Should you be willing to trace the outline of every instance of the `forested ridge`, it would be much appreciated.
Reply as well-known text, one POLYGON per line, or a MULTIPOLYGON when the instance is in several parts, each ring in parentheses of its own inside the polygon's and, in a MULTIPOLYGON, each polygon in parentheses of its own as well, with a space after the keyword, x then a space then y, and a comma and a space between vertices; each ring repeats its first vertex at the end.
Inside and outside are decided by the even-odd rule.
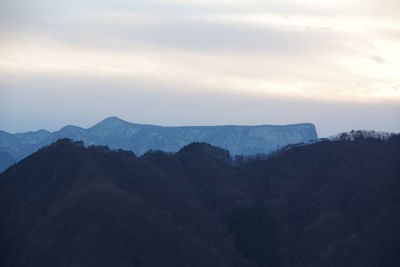
POLYGON ((85 147, 82 142, 61 139, 29 156, 0 175, 0 266, 180 266, 400 266, 400 138, 398 134, 383 139, 360 136, 350 141, 345 138, 286 148, 264 159, 232 160, 228 151, 203 143, 193 143, 174 153, 150 151, 139 157, 130 152, 98 146, 85 147))

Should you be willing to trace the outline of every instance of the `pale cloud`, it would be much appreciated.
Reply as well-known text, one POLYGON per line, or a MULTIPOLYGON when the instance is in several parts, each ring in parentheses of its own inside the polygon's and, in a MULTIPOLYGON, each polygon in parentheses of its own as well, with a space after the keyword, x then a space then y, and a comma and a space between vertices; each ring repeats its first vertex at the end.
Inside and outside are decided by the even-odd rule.
MULTIPOLYGON (((75 80, 75 90, 87 91, 89 95, 97 93, 95 86, 87 86, 87 81, 106 80, 112 91, 117 89, 111 84, 124 81, 124 90, 143 91, 143 95, 151 87, 173 94, 178 92, 234 94, 291 100, 354 103, 400 104, 400 18, 395 15, 400 13, 399 1, 391 0, 378 1, 374 0, 325 1, 309 0, 294 1, 284 0, 229 0, 212 1, 178 0, 116 0, 57 1, 43 0, 3 0, 0 5, 0 89, 5 97, 11 98, 22 94, 21 88, 37 88, 42 83, 37 76, 54 83, 75 80)), ((54 90, 66 90, 64 86, 54 86, 54 90)))

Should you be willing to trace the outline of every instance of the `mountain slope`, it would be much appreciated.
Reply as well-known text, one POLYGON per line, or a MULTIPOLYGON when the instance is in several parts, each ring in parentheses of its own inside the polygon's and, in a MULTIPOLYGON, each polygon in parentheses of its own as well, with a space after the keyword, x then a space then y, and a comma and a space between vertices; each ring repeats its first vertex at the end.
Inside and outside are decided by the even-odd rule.
POLYGON ((280 126, 261 125, 257 126, 207 126, 165 127, 130 123, 115 117, 110 117, 87 129, 74 126, 66 126, 58 131, 52 133, 42 130, 35 132, 12 134, 0 131, 0 151, 8 153, 18 160, 29 155, 41 147, 49 144, 61 138, 69 138, 73 140, 82 140, 88 145, 106 145, 112 148, 130 150, 139 155, 144 153, 151 149, 175 152, 187 144, 194 142, 206 142, 227 149, 234 155, 239 154, 247 155, 261 153, 268 153, 289 144, 304 142, 318 138, 314 125, 310 124, 299 124, 280 126))
POLYGON ((274 219, 281 245, 280 249, 284 266, 400 266, 400 232, 398 228, 400 219, 400 136, 396 135, 387 140, 361 137, 352 140, 340 139, 332 142, 326 141, 307 146, 302 146, 285 151, 266 161, 254 161, 239 167, 238 174, 242 190, 251 193, 255 198, 267 204, 274 219))
POLYGON ((111 151, 105 147, 85 147, 80 143, 63 139, 29 156, 0 175, 0 252, 0 266, 264 266, 358 266, 363 267, 400 266, 400 233, 397 228, 400 223, 400 164, 400 136, 393 136, 384 140, 369 138, 358 138, 352 141, 346 140, 326 141, 285 150, 266 160, 252 160, 234 167, 230 164, 229 153, 225 150, 202 143, 190 144, 174 154, 157 151, 149 152, 140 157, 126 151, 111 151))
MULTIPOLYGON (((11 168, 0 177, 1 240, 3 251, 9 252, 1 258, 0 266, 251 266, 250 262, 244 258, 235 246, 227 231, 219 221, 218 215, 228 211, 236 205, 216 205, 221 201, 233 201, 241 194, 230 187, 228 183, 215 181, 214 189, 206 192, 200 188, 210 186, 202 177, 205 171, 197 170, 196 175, 189 174, 197 165, 186 155, 182 155, 186 168, 173 168, 183 162, 165 155, 149 155, 137 160, 133 154, 125 152, 109 152, 104 148, 94 147, 86 149, 79 143, 73 143, 64 139, 30 156, 11 168), (208 198, 217 192, 225 197, 221 200, 208 198), (163 169, 163 162, 158 164, 153 161, 164 160, 170 173, 163 169)), ((207 171, 215 174, 206 178, 224 180, 230 176, 226 163, 216 161, 212 158, 206 158, 209 167, 207 171)))

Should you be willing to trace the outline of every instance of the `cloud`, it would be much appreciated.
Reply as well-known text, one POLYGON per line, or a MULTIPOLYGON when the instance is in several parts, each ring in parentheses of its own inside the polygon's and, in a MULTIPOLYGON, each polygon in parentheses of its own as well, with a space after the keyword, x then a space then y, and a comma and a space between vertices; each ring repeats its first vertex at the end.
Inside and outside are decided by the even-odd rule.
MULTIPOLYGON (((394 93, 390 94, 377 93, 395 87, 398 69, 393 69, 385 71, 385 77, 381 77, 382 68, 389 69, 391 65, 385 66, 377 65, 368 58, 353 57, 349 54, 345 64, 334 57, 343 56, 344 52, 333 54, 323 60, 318 60, 310 58, 311 53, 306 53, 299 55, 295 53, 283 53, 278 48, 275 52, 263 53, 241 53, 227 52, 223 53, 215 52, 200 53, 196 51, 157 47, 137 46, 133 49, 119 52, 114 50, 90 48, 89 46, 73 46, 45 40, 37 43, 30 42, 27 44, 22 41, 4 46, 0 53, 0 70, 2 74, 0 78, 4 80, 20 80, 21 76, 44 75, 64 76, 72 78, 87 77, 91 79, 105 77, 109 79, 146 82, 162 87, 166 84, 177 90, 186 90, 188 89, 206 91, 232 91, 247 94, 294 97, 301 97, 309 99, 354 100, 368 101, 398 98, 400 95, 394 93)), ((320 50, 313 53, 324 55, 320 50)))
POLYGON ((60 75, 53 75, 37 74, 16 83, 9 84, 1 91, 2 99, 8 99, 0 107, 0 120, 2 129, 12 131, 24 131, 42 128, 56 130, 68 124, 72 124, 89 127, 107 116, 115 115, 133 122, 167 125, 264 124, 282 124, 302 122, 312 122, 316 124, 320 136, 328 136, 343 131, 349 131, 353 129, 370 129, 392 131, 400 131, 399 105, 395 103, 372 103, 333 101, 324 101, 308 99, 247 94, 231 91, 227 92, 219 91, 195 90, 171 87, 169 83, 160 84, 137 80, 134 82, 123 79, 114 80, 107 77, 81 77, 73 79, 60 75), (29 82, 31 87, 25 87, 29 82))
MULTIPOLYGON (((190 0, 109 0, 61 1, 39 0, 3 0, 0 4, 0 89, 5 99, 21 99, 27 91, 32 91, 32 97, 39 97, 34 91, 44 89, 43 94, 56 91, 61 95, 67 91, 67 85, 75 87, 68 90, 80 91, 85 100, 98 93, 98 87, 105 83, 100 95, 108 95, 107 91, 131 91, 136 95, 149 95, 148 90, 156 90, 158 94, 149 94, 156 98, 160 92, 176 95, 189 93, 187 101, 198 103, 193 98, 203 93, 208 94, 251 96, 253 101, 258 98, 285 99, 288 103, 292 101, 319 101, 323 103, 379 103, 383 105, 400 102, 400 18, 394 15, 400 9, 396 0, 350 0, 345 2, 308 0, 295 1, 269 0, 200 1, 190 0)), ((56 103, 64 100, 60 97, 50 99, 56 103)), ((123 101, 123 97, 115 97, 114 101, 123 101)), ((8 105, 7 113, 15 109, 8 105)))

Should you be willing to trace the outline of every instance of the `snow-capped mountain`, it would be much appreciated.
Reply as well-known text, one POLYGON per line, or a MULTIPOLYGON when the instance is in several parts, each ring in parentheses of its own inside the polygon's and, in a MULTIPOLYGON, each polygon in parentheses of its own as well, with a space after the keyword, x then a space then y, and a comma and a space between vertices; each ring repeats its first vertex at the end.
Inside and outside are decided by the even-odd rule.
POLYGON ((139 155, 151 149, 173 152, 192 142, 205 142, 229 150, 232 155, 248 155, 260 153, 268 153, 287 145, 304 142, 318 138, 314 124, 307 123, 288 125, 274 125, 240 126, 231 125, 221 126, 191 126, 169 127, 131 123, 115 117, 110 117, 87 129, 70 125, 64 127, 58 131, 52 132, 41 130, 34 132, 12 134, 0 130, 0 152, 18 160, 34 152, 38 149, 61 138, 67 138, 84 141, 86 145, 106 145, 114 149, 121 149, 130 150, 139 155))

